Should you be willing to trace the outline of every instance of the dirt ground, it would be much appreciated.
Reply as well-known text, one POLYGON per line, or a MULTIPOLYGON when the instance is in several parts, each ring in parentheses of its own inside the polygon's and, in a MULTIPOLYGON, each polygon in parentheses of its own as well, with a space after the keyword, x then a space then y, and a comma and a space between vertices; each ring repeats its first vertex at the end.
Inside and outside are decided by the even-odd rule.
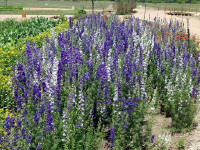
MULTIPOLYGON (((170 20, 176 20, 180 22, 184 23, 184 27, 186 28, 187 26, 187 17, 189 20, 189 26, 191 34, 200 37, 200 13, 194 13, 194 16, 175 16, 167 15, 165 11, 163 10, 159 10, 159 11, 155 9, 151 8, 147 8, 145 14, 145 8, 143 7, 138 7, 138 8, 134 10, 138 12, 133 14, 132 15, 141 19, 145 19, 144 18, 147 20, 153 21, 155 17, 158 18, 162 19, 166 19, 169 23, 170 20)), ((125 17, 123 16, 118 16, 122 19, 125 17)))
POLYGON ((157 138, 161 135, 168 135, 166 136, 170 137, 170 142, 167 148, 169 149, 167 150, 179 150, 178 147, 178 143, 180 139, 184 139, 184 146, 185 150, 200 150, 200 106, 198 103, 198 110, 196 118, 195 119, 195 123, 198 125, 190 132, 180 133, 176 133, 172 134, 170 129, 171 125, 171 118, 167 118, 162 115, 158 114, 153 117, 152 119, 153 121, 152 134, 154 134, 156 140, 160 140, 160 138, 157 138))
MULTIPOLYGON (((43 17, 50 18, 55 16, 59 16, 57 15, 26 15, 26 18, 22 18, 22 16, 20 15, 0 15, 0 21, 2 21, 8 19, 16 19, 18 21, 23 21, 23 20, 32 18, 37 17, 43 17)), ((73 15, 65 15, 65 17, 73 17, 73 15)))
MULTIPOLYGON (((46 10, 59 11, 69 11, 74 9, 59 8, 23 8, 23 10, 28 10, 41 11, 46 10)), ((97 12, 101 12, 104 10, 102 9, 96 9, 93 11, 97 12)), ((92 12, 92 10, 90 9, 83 9, 87 12, 92 12)))

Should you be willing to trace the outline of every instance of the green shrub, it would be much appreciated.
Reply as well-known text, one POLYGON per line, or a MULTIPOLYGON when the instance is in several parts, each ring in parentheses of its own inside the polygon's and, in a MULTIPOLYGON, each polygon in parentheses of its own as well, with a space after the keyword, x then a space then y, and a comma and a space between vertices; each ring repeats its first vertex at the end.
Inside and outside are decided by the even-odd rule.
POLYGON ((87 14, 87 12, 83 9, 76 9, 76 12, 73 18, 75 18, 76 19, 85 17, 87 14))
POLYGON ((185 140, 184 138, 180 138, 178 142, 178 146, 177 144, 179 150, 184 150, 185 140))

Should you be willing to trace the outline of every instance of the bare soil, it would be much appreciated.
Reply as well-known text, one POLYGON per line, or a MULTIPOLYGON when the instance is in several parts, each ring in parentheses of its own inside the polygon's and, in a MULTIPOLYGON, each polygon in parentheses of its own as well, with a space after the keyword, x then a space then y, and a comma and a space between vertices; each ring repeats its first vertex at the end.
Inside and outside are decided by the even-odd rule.
POLYGON ((172 135, 171 128, 171 118, 167 118, 164 116, 159 114, 155 115, 154 116, 152 119, 153 121, 152 134, 156 135, 155 136, 155 140, 157 140, 158 142, 159 138, 158 137, 162 134, 170 135, 171 137, 171 142, 169 146, 168 145, 168 150, 179 150, 178 147, 178 143, 180 139, 184 139, 184 146, 185 150, 200 150, 200 102, 198 105, 198 110, 197 115, 195 119, 195 124, 197 124, 197 127, 192 130, 193 131, 182 133, 173 133, 172 135))
MULTIPOLYGON (((182 16, 168 15, 169 12, 167 12, 163 10, 158 10, 151 8, 146 8, 146 14, 145 12, 145 8, 141 6, 134 10, 138 13, 136 13, 132 14, 132 15, 141 19, 145 19, 148 20, 153 21, 155 17, 158 18, 163 19, 169 22, 171 20, 173 20, 178 21, 184 23, 184 26, 186 29, 187 25, 187 19, 189 19, 189 24, 190 32, 194 35, 198 35, 196 36, 200 37, 200 13, 191 12, 192 14, 192 16, 182 16)), ((123 17, 125 16, 120 16, 121 19, 125 18, 123 17)))
MULTIPOLYGON (((0 21, 2 21, 8 19, 14 19, 18 21, 22 21, 28 19, 36 17, 42 17, 51 18, 55 16, 59 16, 57 15, 26 15, 26 18, 22 18, 22 15, 0 15, 0 21)), ((66 17, 73 17, 73 15, 63 15, 66 17)))

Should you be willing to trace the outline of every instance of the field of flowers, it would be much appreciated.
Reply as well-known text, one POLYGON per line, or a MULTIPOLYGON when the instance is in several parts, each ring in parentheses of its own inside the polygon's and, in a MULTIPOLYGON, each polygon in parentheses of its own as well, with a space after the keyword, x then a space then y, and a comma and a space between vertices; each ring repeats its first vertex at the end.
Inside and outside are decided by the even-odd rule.
POLYGON ((2 101, 0 101, 0 108, 5 107, 10 107, 13 103, 12 96, 7 96, 10 95, 10 89, 12 77, 12 67, 15 63, 16 60, 20 57, 21 57, 22 53, 25 49, 26 42, 28 42, 35 41, 37 45, 41 45, 42 41, 45 37, 50 35, 50 28, 57 26, 59 26, 55 28, 58 28, 60 26, 64 26, 61 24, 66 24, 66 19, 62 18, 57 21, 49 20, 46 18, 38 17, 40 18, 34 18, 22 22, 18 22, 14 20, 8 20, 0 22, 0 87, 1 85, 0 92, 0 99, 2 99, 2 101))
POLYGON ((25 50, 22 57, 15 62, 12 73, 12 87, 10 87, 14 101, 12 106, 13 112, 8 112, 5 121, 5 130, 0 139, 2 149, 59 150, 87 150, 102 149, 102 143, 105 143, 107 149, 119 150, 129 150, 152 149, 152 145, 155 137, 151 132, 151 120, 147 120, 146 117, 149 112, 156 109, 167 116, 172 118, 172 124, 173 132, 189 131, 193 128, 200 82, 199 54, 194 40, 188 38, 181 24, 177 22, 167 22, 155 18, 154 22, 148 22, 131 17, 126 21, 120 22, 115 15, 105 20, 101 13, 76 20, 70 18, 69 23, 69 27, 63 31, 55 32, 55 28, 51 30, 51 36, 46 36, 45 41, 42 40, 38 43, 31 43, 36 40, 26 41, 25 50))

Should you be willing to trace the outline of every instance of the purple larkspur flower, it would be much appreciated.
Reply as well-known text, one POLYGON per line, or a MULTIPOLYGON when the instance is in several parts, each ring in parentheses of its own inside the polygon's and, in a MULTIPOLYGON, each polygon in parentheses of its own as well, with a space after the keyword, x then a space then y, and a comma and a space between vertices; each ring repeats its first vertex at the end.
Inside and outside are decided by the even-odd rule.
POLYGON ((17 78, 19 82, 25 82, 26 80, 24 69, 24 66, 21 64, 20 63, 17 67, 17 78))
POLYGON ((62 74, 63 66, 62 61, 59 61, 58 66, 57 79, 57 87, 56 92, 58 96, 58 100, 60 100, 60 92, 61 84, 62 74))
POLYGON ((19 139, 19 134, 17 133, 15 133, 14 138, 15 136, 15 140, 19 139))
POLYGON ((45 105, 43 103, 40 107, 40 113, 39 111, 40 115, 41 116, 42 116, 44 112, 45 105))
POLYGON ((24 140, 26 137, 26 131, 23 127, 21 130, 21 133, 24 140))
POLYGON ((24 99, 26 106, 28 103, 28 90, 24 90, 24 99))
POLYGON ((10 131, 10 117, 8 116, 7 115, 5 123, 6 127, 6 129, 5 129, 8 134, 10 131))
POLYGON ((197 73, 197 68, 196 68, 192 70, 192 79, 194 79, 197 73))
POLYGON ((37 125, 39 120, 37 112, 35 112, 34 115, 34 121, 37 125))
POLYGON ((155 142, 154 141, 155 136, 153 135, 151 135, 151 143, 155 142))
POLYGON ((15 118, 12 118, 10 122, 11 124, 12 129, 14 126, 15 128, 15 118))
POLYGON ((31 143, 31 138, 32 140, 31 134, 28 134, 28 143, 31 143))
POLYGON ((18 117, 17 120, 17 127, 21 127, 21 121, 18 117))
POLYGON ((115 133, 114 128, 111 128, 110 131, 110 137, 111 145, 111 149, 115 148, 114 147, 115 133))
POLYGON ((198 94, 198 92, 196 88, 194 87, 192 90, 192 96, 196 98, 197 98, 198 94))
POLYGON ((93 118, 94 116, 94 109, 92 109, 94 108, 90 109, 90 117, 93 118))
POLYGON ((103 88, 105 80, 106 82, 107 80, 108 75, 107 77, 106 65, 104 64, 100 64, 98 68, 97 67, 96 78, 100 78, 101 86, 101 88, 103 88))
POLYGON ((17 98, 17 103, 19 108, 22 108, 22 104, 21 97, 19 94, 17 98))
POLYGON ((26 125, 30 124, 29 123, 28 119, 25 119, 25 120, 26 125))
POLYGON ((41 150, 41 144, 38 144, 36 148, 36 150, 41 150))
POLYGON ((23 117, 25 117, 28 113, 28 108, 26 107, 24 108, 23 117))
POLYGON ((46 90, 47 86, 46 88, 46 83, 44 82, 42 82, 42 86, 43 92, 46 92, 46 90))
POLYGON ((81 126, 80 122, 78 122, 75 127, 75 128, 79 129, 77 128, 81 128, 81 126))
POLYGON ((126 100, 124 96, 122 99, 122 110, 125 110, 126 108, 126 100))
POLYGON ((41 101, 41 89, 39 85, 35 84, 33 86, 33 90, 32 99, 34 104, 36 104, 41 101))
POLYGON ((127 129, 128 127, 128 123, 129 122, 125 121, 124 128, 127 129))
POLYGON ((47 105, 47 109, 46 122, 47 128, 45 129, 52 131, 53 131, 53 126, 52 122, 53 124, 53 119, 51 113, 51 108, 50 104, 47 105))
POLYGON ((108 86, 107 84, 105 85, 104 94, 106 99, 110 96, 108 95, 109 93, 108 89, 109 91, 108 86))

